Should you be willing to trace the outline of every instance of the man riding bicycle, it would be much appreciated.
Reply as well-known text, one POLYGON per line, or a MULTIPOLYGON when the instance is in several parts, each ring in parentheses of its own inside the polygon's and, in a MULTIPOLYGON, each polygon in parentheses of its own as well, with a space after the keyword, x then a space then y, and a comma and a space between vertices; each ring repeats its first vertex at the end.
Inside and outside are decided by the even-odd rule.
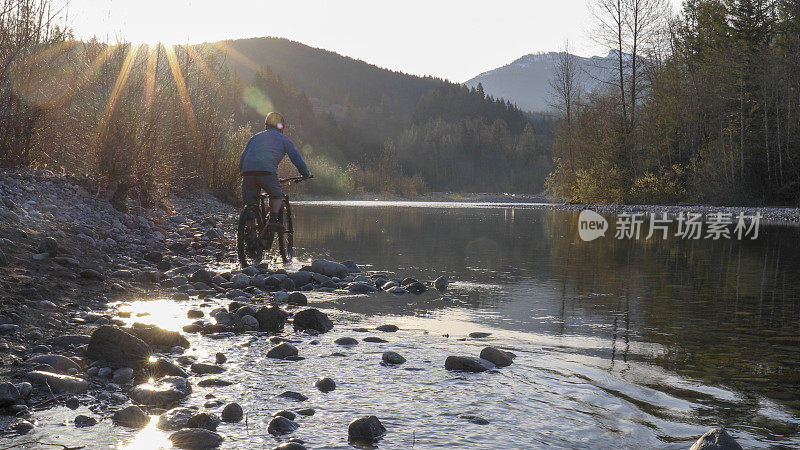
POLYGON ((262 189, 269 195, 269 223, 268 230, 282 232, 286 229, 279 221, 279 213, 282 206, 283 194, 277 172, 277 167, 286 154, 304 178, 309 178, 311 175, 305 163, 289 137, 284 134, 285 123, 282 115, 276 112, 270 112, 265 119, 265 131, 255 134, 249 141, 240 157, 239 164, 240 173, 242 177, 242 199, 245 206, 257 203, 262 189))

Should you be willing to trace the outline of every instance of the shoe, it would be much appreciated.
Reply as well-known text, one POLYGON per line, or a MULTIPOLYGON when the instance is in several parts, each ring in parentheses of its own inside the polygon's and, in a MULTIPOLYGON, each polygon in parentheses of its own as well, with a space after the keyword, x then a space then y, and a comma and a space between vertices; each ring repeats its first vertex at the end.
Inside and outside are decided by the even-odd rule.
POLYGON ((276 232, 281 232, 281 233, 286 231, 286 229, 284 225, 277 221, 270 221, 267 227, 267 231, 276 232))

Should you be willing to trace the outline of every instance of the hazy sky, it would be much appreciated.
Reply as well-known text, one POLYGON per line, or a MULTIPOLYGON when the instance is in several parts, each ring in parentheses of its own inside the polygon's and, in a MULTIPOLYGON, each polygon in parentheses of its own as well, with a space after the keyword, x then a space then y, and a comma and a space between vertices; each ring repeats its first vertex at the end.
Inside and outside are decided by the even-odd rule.
POLYGON ((581 55, 606 54, 605 50, 595 46, 587 36, 591 21, 586 0, 496 0, 424 1, 350 0, 336 1, 314 0, 69 0, 69 22, 79 38, 96 36, 104 41, 122 38, 134 42, 194 43, 244 37, 279 36, 336 52, 381 66, 414 74, 430 74, 462 82, 482 72, 504 65, 525 54, 562 48, 565 39, 569 39, 574 52, 581 55))

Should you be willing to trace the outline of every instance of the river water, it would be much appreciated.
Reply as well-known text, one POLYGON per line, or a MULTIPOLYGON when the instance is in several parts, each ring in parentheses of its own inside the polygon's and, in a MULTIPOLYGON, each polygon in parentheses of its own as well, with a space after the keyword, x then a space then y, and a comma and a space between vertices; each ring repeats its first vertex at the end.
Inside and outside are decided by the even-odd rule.
MULTIPOLYGON (((219 376, 236 382, 233 386, 196 389, 186 403, 202 406, 208 393, 224 401, 239 401, 248 413, 247 423, 220 425, 226 448, 268 448, 292 436, 304 440, 310 448, 347 448, 347 423, 362 414, 376 414, 388 429, 378 448, 686 448, 709 428, 724 425, 744 447, 800 448, 800 228, 762 225, 757 239, 615 239, 612 233, 589 243, 578 238, 578 213, 542 209, 532 205, 492 205, 356 202, 310 202, 296 206, 297 268, 311 258, 353 259, 365 269, 430 280, 445 274, 451 281, 446 300, 433 290, 419 296, 380 294, 344 297, 312 292, 309 302, 333 316, 335 330, 315 339, 295 335, 303 362, 275 362, 263 356, 270 346, 266 337, 244 335, 217 341, 192 335, 193 353, 206 360, 218 350, 228 354, 228 371, 219 376), (486 344, 510 350, 518 355, 512 366, 484 374, 461 374, 444 371, 443 362, 448 354, 477 355, 486 344), (266 422, 275 410, 314 407, 316 415, 298 418, 299 430, 277 439, 266 433, 266 422), (332 343, 337 337, 378 335, 390 342, 343 348, 332 343), (409 360, 400 367, 385 367, 378 364, 384 350, 398 351, 409 360), (323 395, 312 386, 319 376, 329 376, 337 382, 337 390, 323 395), (399 325, 399 333, 360 333, 352 330, 387 323, 399 325), (286 389, 304 393, 310 398, 299 405, 275 396, 286 389), (475 414, 490 422, 481 426, 462 417, 475 414), (482 339, 466 338, 473 330, 492 334, 482 339)), ((139 432, 121 430, 105 420, 91 429, 75 429, 70 422, 77 412, 58 407, 38 414, 44 423, 63 423, 38 427, 29 438, 46 437, 51 441, 129 448, 159 448, 167 436, 151 426, 139 432)), ((176 329, 187 322, 185 310, 201 301, 157 301, 124 303, 117 307, 134 312, 132 319, 176 329)))

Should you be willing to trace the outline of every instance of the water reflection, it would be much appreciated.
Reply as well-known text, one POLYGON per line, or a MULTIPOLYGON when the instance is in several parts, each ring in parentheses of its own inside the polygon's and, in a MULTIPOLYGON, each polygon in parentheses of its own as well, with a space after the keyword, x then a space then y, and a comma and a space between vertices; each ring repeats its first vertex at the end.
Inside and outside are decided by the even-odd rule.
POLYGON ((608 237, 583 243, 577 235, 577 213, 514 207, 476 209, 418 208, 399 206, 357 207, 315 204, 297 207, 298 242, 308 253, 363 262, 401 274, 415 274, 430 280, 443 273, 456 280, 449 294, 456 300, 448 303, 432 293, 417 297, 382 298, 378 301, 343 301, 343 306, 359 313, 445 317, 455 311, 467 311, 471 322, 497 328, 538 335, 595 337, 605 343, 598 347, 570 350, 603 359, 606 370, 625 373, 632 361, 643 361, 707 386, 731 386, 742 395, 731 408, 715 396, 700 418, 703 422, 742 422, 765 427, 777 435, 796 433, 796 427, 763 422, 754 411, 764 406, 759 401, 764 395, 788 410, 791 417, 800 416, 800 321, 798 227, 762 226, 761 236, 756 241, 656 239, 633 241, 608 237))

